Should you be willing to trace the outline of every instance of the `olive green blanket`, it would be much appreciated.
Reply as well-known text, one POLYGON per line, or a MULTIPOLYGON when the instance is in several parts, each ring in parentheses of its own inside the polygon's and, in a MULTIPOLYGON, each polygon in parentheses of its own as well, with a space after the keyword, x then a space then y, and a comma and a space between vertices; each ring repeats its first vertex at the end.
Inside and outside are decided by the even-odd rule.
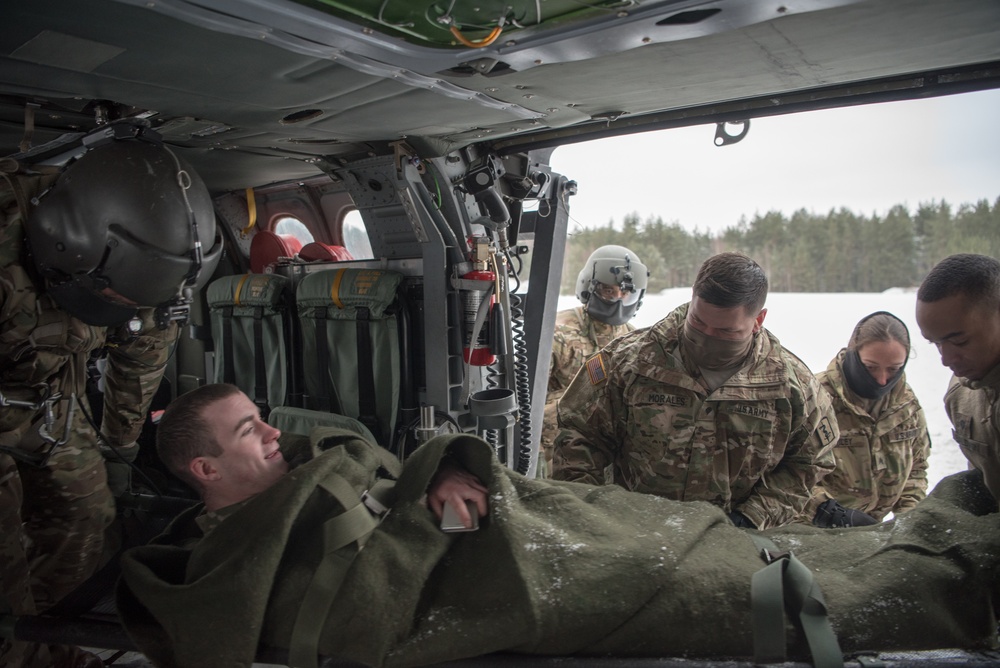
MULTIPOLYGON (((324 625, 320 654, 375 666, 416 666, 499 651, 559 655, 713 657, 752 657, 750 576, 765 566, 747 532, 733 526, 722 511, 706 502, 682 503, 608 487, 527 479, 500 466, 486 443, 469 435, 431 439, 408 460, 398 480, 396 504, 353 562, 324 625), (452 456, 489 486, 490 515, 476 533, 444 534, 420 499, 444 456, 452 456)), ((326 452, 294 470, 268 491, 254 498, 203 539, 189 512, 150 545, 131 550, 124 558, 118 610, 137 645, 158 664, 175 666, 250 666, 259 645, 287 649, 300 603, 321 555, 320 526, 342 508, 316 484, 336 473, 360 492, 370 488, 386 457, 354 434, 326 430, 320 444, 326 452)), ((973 472, 949 477, 912 512, 876 527, 836 530, 797 526, 764 532, 779 548, 790 550, 815 573, 843 651, 996 647, 1000 521, 995 504, 973 472)), ((809 656, 801 634, 789 623, 793 655, 809 656)))

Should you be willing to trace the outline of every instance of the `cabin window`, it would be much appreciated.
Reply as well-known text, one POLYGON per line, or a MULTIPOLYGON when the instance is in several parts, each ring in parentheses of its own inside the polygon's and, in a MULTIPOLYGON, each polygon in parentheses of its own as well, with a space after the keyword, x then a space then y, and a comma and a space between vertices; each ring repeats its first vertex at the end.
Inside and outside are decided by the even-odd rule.
POLYGON ((294 237, 301 242, 303 246, 315 240, 314 237, 305 224, 296 218, 288 216, 284 216, 277 219, 274 225, 274 232, 279 235, 289 235, 294 237))
POLYGON ((362 219, 360 212, 355 209, 347 213, 343 219, 341 232, 344 245, 354 259, 370 259, 374 258, 373 252, 366 228, 362 219))

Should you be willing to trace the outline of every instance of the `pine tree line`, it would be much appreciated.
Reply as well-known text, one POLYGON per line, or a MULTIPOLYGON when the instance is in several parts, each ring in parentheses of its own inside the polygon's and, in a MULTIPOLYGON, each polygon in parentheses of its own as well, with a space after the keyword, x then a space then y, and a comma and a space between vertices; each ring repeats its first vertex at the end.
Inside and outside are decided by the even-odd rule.
POLYGON ((642 221, 636 213, 626 215, 620 229, 610 220, 605 227, 572 231, 568 240, 561 294, 573 294, 575 280, 588 255, 597 247, 609 244, 623 245, 635 251, 650 269, 649 292, 691 285, 703 260, 722 251, 742 251, 756 260, 767 272, 772 292, 878 292, 893 287, 916 286, 936 262, 953 253, 970 252, 1000 257, 1000 196, 992 205, 986 199, 954 209, 945 201, 921 204, 913 214, 904 206, 896 205, 883 216, 862 216, 843 207, 821 216, 801 209, 788 217, 777 211, 755 216, 715 234, 686 230, 676 222, 666 222, 659 216, 642 221))

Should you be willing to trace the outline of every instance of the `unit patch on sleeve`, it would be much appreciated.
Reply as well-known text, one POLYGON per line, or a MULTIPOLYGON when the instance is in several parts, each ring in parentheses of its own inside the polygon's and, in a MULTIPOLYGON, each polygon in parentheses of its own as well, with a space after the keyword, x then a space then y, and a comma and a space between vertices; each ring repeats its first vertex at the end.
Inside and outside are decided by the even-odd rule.
POLYGON ((817 435, 818 435, 823 446, 829 446, 834 440, 834 431, 831 425, 828 417, 823 417, 817 426, 816 431, 817 435))
POLYGON ((606 366, 606 362, 603 353, 599 352, 587 360, 585 364, 590 381, 592 385, 597 385, 603 382, 607 379, 606 366))

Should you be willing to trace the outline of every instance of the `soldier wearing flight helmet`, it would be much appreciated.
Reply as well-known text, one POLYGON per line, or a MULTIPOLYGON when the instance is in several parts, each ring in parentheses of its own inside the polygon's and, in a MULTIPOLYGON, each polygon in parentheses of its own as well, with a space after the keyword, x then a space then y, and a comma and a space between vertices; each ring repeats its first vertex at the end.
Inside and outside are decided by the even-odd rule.
MULTIPOLYGON (((130 124, 112 124, 85 138, 64 169, 26 165, 10 158, 0 162, 0 374, 0 550, 4 565, 1 594, 19 615, 44 612, 93 573, 101 559, 104 531, 114 518, 114 500, 108 482, 112 466, 105 468, 103 450, 125 467, 137 452, 136 440, 183 320, 192 291, 211 275, 221 253, 211 198, 201 178, 152 132, 130 124), (88 357, 105 346, 108 352, 100 436, 85 393, 88 357)), ((0 645, 0 665, 86 665, 86 656, 73 648, 49 648, 21 642, 0 645)))
POLYGON ((636 254, 627 248, 615 245, 606 245, 595 250, 586 261, 577 278, 576 295, 582 305, 558 313, 556 318, 541 441, 543 456, 539 461, 539 474, 544 477, 551 471, 552 445, 558 432, 557 419, 557 403, 586 359, 618 337, 635 329, 629 322, 641 306, 647 285, 649 271, 636 254))

